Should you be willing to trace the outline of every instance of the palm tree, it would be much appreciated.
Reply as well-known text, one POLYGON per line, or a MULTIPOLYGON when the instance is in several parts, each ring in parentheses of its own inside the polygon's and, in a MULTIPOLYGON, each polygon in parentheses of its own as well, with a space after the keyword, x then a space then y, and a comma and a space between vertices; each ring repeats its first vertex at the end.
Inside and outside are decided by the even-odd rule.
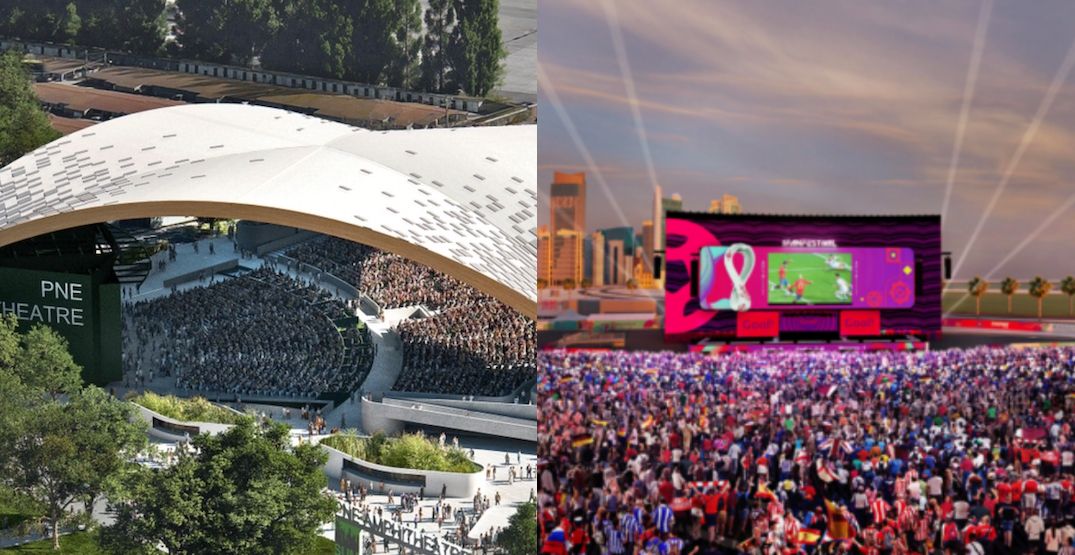
POLYGON ((1013 295, 1018 291, 1019 283, 1016 279, 1007 276, 1002 282, 1000 286, 1003 293, 1007 296, 1008 310, 1008 314, 1011 314, 1012 309, 1011 304, 1013 295))
POLYGON ((1037 299, 1038 313, 1039 320, 1042 319, 1042 304, 1043 298, 1052 290, 1052 284, 1040 276, 1036 276, 1028 285, 1028 290, 1029 294, 1037 299))
POLYGON ((980 301, 981 297, 988 289, 989 283, 979 276, 976 276, 968 282, 968 292, 976 298, 976 316, 980 316, 980 301))
POLYGON ((1075 276, 1068 275, 1060 283, 1060 287, 1063 292, 1069 296, 1069 316, 1073 316, 1073 300, 1075 300, 1075 276))

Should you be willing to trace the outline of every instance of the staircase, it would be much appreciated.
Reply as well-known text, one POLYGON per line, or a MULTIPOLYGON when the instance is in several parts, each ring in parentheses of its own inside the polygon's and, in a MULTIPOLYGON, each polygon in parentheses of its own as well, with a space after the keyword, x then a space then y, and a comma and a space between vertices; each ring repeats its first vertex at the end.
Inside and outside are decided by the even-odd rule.
POLYGON ((124 229, 113 225, 109 225, 109 230, 113 236, 118 250, 116 261, 113 268, 119 283, 126 285, 134 285, 141 284, 152 270, 152 262, 151 257, 153 253, 150 246, 124 229))

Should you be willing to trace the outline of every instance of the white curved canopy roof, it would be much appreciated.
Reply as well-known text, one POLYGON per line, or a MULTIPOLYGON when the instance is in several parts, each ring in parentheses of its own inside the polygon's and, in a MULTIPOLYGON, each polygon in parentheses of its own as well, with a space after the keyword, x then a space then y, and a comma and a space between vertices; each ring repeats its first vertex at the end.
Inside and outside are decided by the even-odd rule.
POLYGON ((158 109, 125 116, 80 131, 50 143, 0 169, 0 245, 78 225, 125 218, 172 215, 241 218, 295 226, 366 243, 402 255, 462 279, 532 317, 536 314, 536 130, 534 125, 398 131, 371 131, 278 109, 237 104, 197 104, 158 109))

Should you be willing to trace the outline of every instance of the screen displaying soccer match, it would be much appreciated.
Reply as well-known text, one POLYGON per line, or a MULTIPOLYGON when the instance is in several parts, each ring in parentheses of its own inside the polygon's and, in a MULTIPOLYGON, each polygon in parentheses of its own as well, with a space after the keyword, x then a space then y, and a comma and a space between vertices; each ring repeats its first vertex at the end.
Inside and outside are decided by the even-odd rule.
POLYGON ((788 304, 805 306, 852 304, 852 255, 848 253, 795 252, 783 253, 775 252, 768 254, 768 304, 773 305, 788 304))
POLYGON ((707 338, 758 338, 793 337, 814 339, 862 336, 923 335, 940 332, 941 256, 940 217, 934 216, 820 216, 728 214, 669 212, 666 219, 665 292, 664 328, 666 341, 690 341, 707 338))

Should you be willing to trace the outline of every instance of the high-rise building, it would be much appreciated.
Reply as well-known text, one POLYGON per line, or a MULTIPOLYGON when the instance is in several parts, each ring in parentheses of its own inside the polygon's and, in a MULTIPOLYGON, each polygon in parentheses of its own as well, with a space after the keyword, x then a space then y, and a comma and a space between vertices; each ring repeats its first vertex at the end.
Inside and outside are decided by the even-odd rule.
POLYGON ((643 267, 652 273, 655 242, 654 241, 654 226, 652 220, 643 220, 641 230, 641 238, 640 242, 642 250, 643 267))
POLYGON ((630 227, 618 227, 600 231, 605 239, 605 285, 625 286, 632 277, 635 263, 635 230, 630 227))
POLYGON ((538 268, 537 277, 539 283, 544 283, 546 287, 552 284, 551 265, 552 267, 552 254, 550 236, 549 230, 547 226, 539 226, 537 232, 537 238, 538 242, 537 247, 538 268))
POLYGON ((739 214, 741 211, 741 207, 737 196, 729 194, 723 194, 721 199, 715 199, 710 201, 709 213, 730 214, 739 214))
POLYGON ((551 221, 551 230, 553 234, 563 229, 568 229, 583 232, 585 228, 586 186, 584 172, 574 173, 555 172, 550 194, 551 221))
POLYGON ((737 214, 741 213, 741 206, 738 197, 730 194, 724 194, 722 198, 722 213, 727 214, 737 214))
POLYGON ((550 234, 551 258, 550 284, 561 284, 570 279, 575 286, 580 285, 583 275, 583 255, 584 251, 582 241, 585 229, 586 188, 585 173, 569 173, 555 172, 550 194, 551 225, 550 234))
POLYGON ((590 276, 593 287, 602 287, 605 283, 605 242, 603 234, 599 231, 596 231, 591 234, 592 254, 592 266, 590 276))
POLYGON ((661 200, 663 210, 666 213, 670 211, 682 211, 683 205, 682 197, 677 192, 670 197, 661 200))
POLYGON ((554 285, 567 285, 569 281, 572 287, 580 287, 583 277, 584 259, 583 234, 577 231, 569 229, 561 229, 554 235, 550 237, 553 256, 551 263, 551 278, 550 283, 554 285))
POLYGON ((653 269, 654 276, 661 275, 655 281, 658 287, 663 287, 664 269, 665 230, 666 212, 671 211, 679 211, 683 209, 682 197, 677 193, 668 198, 662 197, 661 189, 658 185, 655 189, 654 202, 654 223, 653 227, 654 245, 654 252, 646 255, 652 259, 656 257, 660 262, 653 269))

